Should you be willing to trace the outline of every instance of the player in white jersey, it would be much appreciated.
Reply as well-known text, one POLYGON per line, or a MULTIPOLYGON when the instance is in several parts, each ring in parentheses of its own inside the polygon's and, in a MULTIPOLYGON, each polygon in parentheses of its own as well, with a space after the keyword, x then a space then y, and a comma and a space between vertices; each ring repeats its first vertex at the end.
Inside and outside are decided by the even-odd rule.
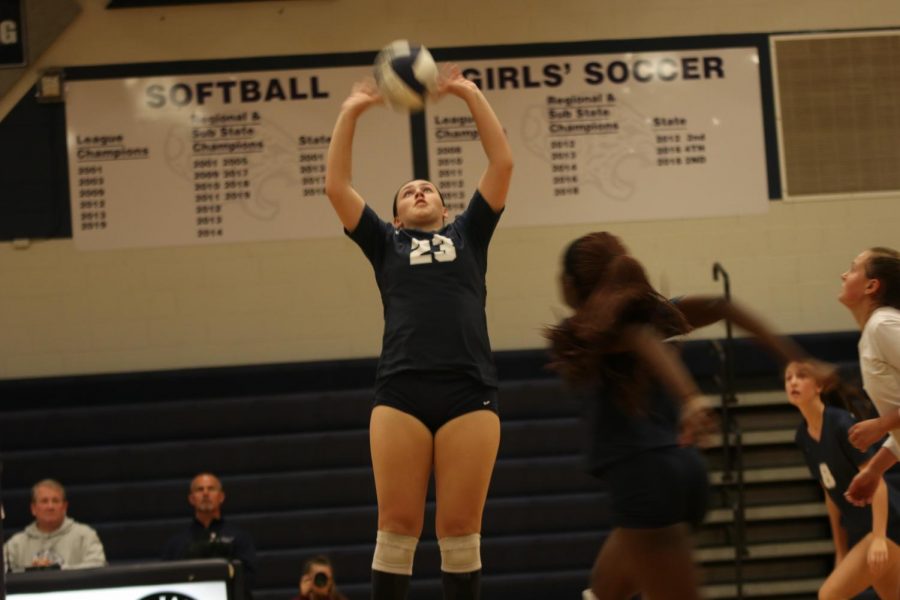
POLYGON ((842 276, 842 289, 839 299, 851 312, 862 330, 859 346, 859 356, 864 388, 878 411, 880 417, 859 423, 849 430, 850 440, 857 449, 864 450, 887 434, 888 439, 872 460, 852 481, 846 492, 847 499, 854 504, 860 506, 870 503, 880 480, 888 469, 900 459, 900 253, 891 248, 875 247, 861 252, 842 276))

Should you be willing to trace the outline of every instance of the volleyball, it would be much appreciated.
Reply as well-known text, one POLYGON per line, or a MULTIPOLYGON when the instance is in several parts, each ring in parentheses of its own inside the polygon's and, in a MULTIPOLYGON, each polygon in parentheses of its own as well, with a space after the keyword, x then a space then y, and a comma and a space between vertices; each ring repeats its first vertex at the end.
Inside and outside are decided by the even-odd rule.
POLYGON ((387 45, 378 53, 374 65, 374 74, 379 91, 387 104, 396 110, 413 111, 421 111, 429 94, 437 90, 438 68, 426 46, 414 44, 407 40, 396 40, 387 45))

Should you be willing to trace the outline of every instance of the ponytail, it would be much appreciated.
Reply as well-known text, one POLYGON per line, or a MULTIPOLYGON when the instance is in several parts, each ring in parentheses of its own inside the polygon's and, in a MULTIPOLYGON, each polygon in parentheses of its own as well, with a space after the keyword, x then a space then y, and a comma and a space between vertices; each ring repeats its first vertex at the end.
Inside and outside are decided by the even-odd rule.
POLYGON ((566 250, 564 261, 565 274, 571 278, 579 301, 572 316, 555 326, 547 328, 545 335, 550 342, 550 367, 571 383, 585 385, 601 383, 616 390, 616 396, 625 411, 639 410, 640 399, 648 378, 640 376, 641 364, 623 345, 623 332, 627 326, 638 324, 650 325, 664 338, 690 331, 690 326, 681 312, 652 288, 641 263, 627 253, 617 238, 605 232, 581 237, 566 250))
POLYGON ((875 417, 877 414, 872 404, 862 393, 857 387, 840 382, 833 387, 820 393, 823 402, 827 405, 836 406, 850 412, 856 420, 862 420, 875 417))
POLYGON ((890 248, 882 247, 869 248, 870 256, 866 262, 865 273, 867 278, 879 280, 880 288, 875 298, 880 306, 888 306, 900 310, 900 253, 890 248))

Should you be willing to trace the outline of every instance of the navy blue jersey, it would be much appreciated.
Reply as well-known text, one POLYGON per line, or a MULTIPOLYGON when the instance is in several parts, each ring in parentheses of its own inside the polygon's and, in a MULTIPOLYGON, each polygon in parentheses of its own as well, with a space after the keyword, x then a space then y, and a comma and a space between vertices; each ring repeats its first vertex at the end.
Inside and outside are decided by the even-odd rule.
POLYGON ((647 450, 677 446, 678 426, 680 411, 679 405, 659 386, 653 386, 645 396, 644 404, 636 414, 631 414, 622 409, 613 391, 608 388, 600 388, 586 404, 589 435, 588 468, 597 475, 614 463, 647 450))
MULTIPOLYGON (((638 376, 646 373, 647 385, 641 404, 633 411, 624 410, 618 398, 620 393, 614 385, 601 383, 586 404, 588 428, 588 467, 592 473, 598 474, 614 463, 648 450, 678 446, 678 433, 680 414, 680 403, 669 395, 661 383, 651 381, 651 374, 644 371, 638 371, 638 376)), ((681 297, 658 303, 658 311, 667 311, 678 305, 681 297)), ((679 332, 667 331, 660 334, 672 336, 679 332)), ((620 360, 635 360, 624 355, 619 355, 620 360)))
POLYGON ((427 232, 410 229, 398 229, 380 219, 370 207, 366 206, 358 226, 348 236, 358 244, 372 265, 383 303, 385 324, 377 377, 379 381, 404 370, 450 370, 466 373, 486 385, 497 386, 497 379, 490 348, 485 314, 487 249, 500 215, 492 210, 477 190, 465 211, 437 232, 427 232))
MULTIPOLYGON (((857 507, 851 504, 843 496, 853 478, 858 473, 860 465, 870 459, 877 447, 873 446, 868 452, 861 452, 851 445, 848 430, 856 421, 846 410, 827 405, 824 413, 821 435, 818 443, 809 434, 805 422, 798 427, 795 439, 804 456, 812 476, 820 483, 841 514, 841 523, 851 539, 858 540, 872 530, 872 507, 857 507)), ((893 541, 900 542, 900 492, 889 484, 888 489, 889 508, 887 534, 893 541)))

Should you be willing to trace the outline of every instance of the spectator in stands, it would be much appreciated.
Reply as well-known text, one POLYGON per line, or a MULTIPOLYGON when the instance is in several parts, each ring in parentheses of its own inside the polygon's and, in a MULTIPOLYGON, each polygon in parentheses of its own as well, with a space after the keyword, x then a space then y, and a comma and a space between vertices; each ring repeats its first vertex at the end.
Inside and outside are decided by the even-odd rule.
POLYGON ((331 562, 329 558, 323 555, 318 555, 303 563, 299 585, 299 594, 293 600, 346 600, 345 596, 338 591, 331 562))
POLYGON ((862 397, 845 386, 837 386, 826 392, 823 383, 816 379, 805 362, 791 362, 785 371, 785 387, 789 402, 799 409, 805 421, 797 428, 796 441, 803 453, 812 475, 823 487, 835 548, 835 568, 820 590, 819 599, 842 599, 855 597, 869 587, 874 587, 880 598, 900 598, 900 491, 879 478, 872 506, 857 507, 849 503, 843 493, 850 481, 875 453, 875 448, 862 453, 850 444, 848 433, 855 422, 854 414, 860 414, 860 403, 853 403, 854 397, 862 397))
POLYGON ((864 450, 888 434, 887 440, 872 459, 854 478, 846 492, 848 500, 859 507, 870 503, 883 475, 900 457, 900 253, 891 248, 873 247, 859 254, 846 272, 841 275, 842 287, 839 299, 850 311, 862 330, 859 346, 859 356, 864 388, 878 411, 879 417, 856 424, 850 431, 850 440, 857 449, 864 450))
POLYGON ((754 335, 785 362, 805 355, 788 340, 778 339, 757 319, 731 302, 719 297, 686 296, 671 302, 652 289, 642 266, 613 234, 597 231, 572 241, 563 256, 562 292, 574 314, 546 332, 551 344, 551 366, 569 382, 587 387, 592 398, 588 405, 590 435, 589 465, 593 473, 606 479, 610 492, 612 530, 597 557, 584 598, 625 599, 642 592, 652 599, 698 600, 698 575, 693 564, 688 525, 701 523, 706 511, 708 487, 705 461, 693 446, 713 424, 696 384, 667 339, 726 318, 754 335))
POLYGON ((32 489, 31 512, 36 520, 21 532, 14 535, 4 546, 5 565, 9 571, 18 572, 35 569, 78 569, 106 566, 106 559, 102 544, 94 529, 67 516, 68 504, 64 487, 56 480, 46 479, 35 484, 32 489))
POLYGON ((168 540, 161 555, 164 560, 180 560, 202 558, 225 558, 229 560, 239 560, 243 567, 246 597, 250 598, 250 592, 255 581, 256 567, 256 551, 252 540, 247 533, 225 520, 222 515, 222 505, 225 500, 225 495, 221 482, 218 477, 210 473, 199 473, 191 482, 187 500, 194 510, 194 517, 188 527, 168 540))

